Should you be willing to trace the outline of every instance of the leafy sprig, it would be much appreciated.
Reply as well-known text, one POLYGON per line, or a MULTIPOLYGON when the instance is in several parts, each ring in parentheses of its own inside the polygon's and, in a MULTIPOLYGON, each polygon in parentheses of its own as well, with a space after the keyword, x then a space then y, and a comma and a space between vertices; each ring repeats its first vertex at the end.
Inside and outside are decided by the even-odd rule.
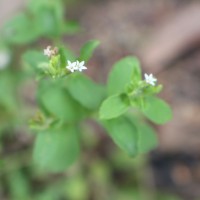
POLYGON ((157 80, 152 74, 146 75, 143 80, 139 61, 134 57, 126 57, 117 62, 110 71, 106 85, 97 84, 82 73, 81 67, 85 67, 83 61, 88 61, 92 55, 93 52, 99 43, 93 40, 86 43, 82 48, 79 56, 74 56, 70 60, 67 52, 64 47, 56 49, 48 47, 44 52, 48 59, 41 52, 31 51, 27 52, 24 56, 25 63, 33 67, 36 73, 43 74, 42 78, 38 82, 37 100, 43 117, 43 122, 40 129, 38 120, 34 127, 34 119, 31 124, 35 129, 37 133, 34 151, 34 159, 38 165, 51 171, 61 171, 73 164, 80 152, 80 141, 79 137, 82 131, 84 119, 91 118, 103 126, 116 145, 131 156, 135 156, 141 153, 146 153, 157 145, 157 137, 153 130, 146 122, 144 116, 154 123, 163 124, 170 120, 172 116, 171 110, 167 103, 155 96, 162 90, 162 85, 156 85, 157 80), (44 123, 48 125, 45 129, 44 123))

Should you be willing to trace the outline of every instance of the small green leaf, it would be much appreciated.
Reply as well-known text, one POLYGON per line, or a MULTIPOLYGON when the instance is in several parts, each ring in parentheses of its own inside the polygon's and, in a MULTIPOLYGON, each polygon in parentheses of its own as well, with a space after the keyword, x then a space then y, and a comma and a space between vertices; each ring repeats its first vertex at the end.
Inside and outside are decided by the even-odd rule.
POLYGON ((105 96, 105 92, 104 87, 95 83, 87 77, 82 74, 78 74, 78 75, 71 77, 70 81, 69 81, 67 86, 68 90, 72 97, 82 105, 87 108, 90 109, 97 109, 104 98, 105 96))
POLYGON ((60 48, 59 49, 60 59, 61 63, 61 67, 64 68, 67 66, 67 60, 71 61, 75 61, 76 57, 71 50, 67 47, 62 47, 60 48))
POLYGON ((11 43, 18 44, 24 44, 32 42, 36 40, 40 36, 40 32, 39 31, 35 25, 33 25, 32 20, 30 17, 23 13, 21 13, 18 15, 6 24, 3 30, 3 35, 6 40, 11 43))
POLYGON ((16 170, 12 170, 6 175, 8 186, 9 186, 10 196, 13 199, 28 199, 30 197, 31 193, 28 177, 19 170, 15 169, 16 170))
POLYGON ((89 41, 83 45, 83 47, 81 48, 79 60, 82 61, 88 62, 90 58, 91 58, 93 53, 95 49, 99 46, 100 42, 96 40, 91 40, 89 41))
POLYGON ((48 130, 38 133, 35 143, 33 157, 35 162, 43 169, 49 171, 55 172, 59 172, 64 170, 72 164, 74 163, 77 158, 79 154, 79 145, 77 132, 75 127, 72 127, 67 126, 60 128, 56 128, 48 130))
POLYGON ((45 37, 50 37, 50 38, 59 36, 63 33, 64 21, 64 5, 62 0, 51 1, 47 0, 30 0, 28 4, 29 11, 30 11, 33 17, 33 20, 32 20, 35 26, 41 32, 39 33, 45 37))
POLYGON ((99 111, 100 117, 100 119, 110 119, 115 118, 121 115, 127 111, 129 107, 129 103, 127 98, 125 94, 121 94, 123 95, 114 95, 109 97, 104 101, 103 102, 100 108, 100 113, 99 111))
MULTIPOLYGON (((13 74, 8 71, 5 71, 0 73, 0 102, 1 106, 5 106, 5 108, 10 114, 18 110, 18 103, 16 89, 16 83, 17 83, 15 79, 17 77, 13 77, 13 74)), ((3 109, 1 112, 2 115, 3 111, 3 109)), ((2 122, 2 119, 1 120, 2 122)))
POLYGON ((35 25, 40 31, 41 35, 45 36, 46 37, 55 37, 59 35, 61 31, 60 28, 59 23, 56 19, 55 13, 53 8, 46 8, 42 7, 44 8, 40 10, 41 11, 36 14, 38 15, 35 15, 35 22, 34 20, 35 25))
POLYGON ((139 64, 139 61, 134 57, 127 57, 117 62, 113 67, 109 75, 108 82, 108 86, 107 90, 109 95, 111 95, 124 92, 127 85, 131 83, 131 81, 137 81, 141 80, 141 72, 139 64))
POLYGON ((151 120, 152 121, 158 124, 163 124, 169 121, 172 117, 172 111, 169 105, 164 101, 158 98, 154 97, 149 97, 147 98, 145 103, 146 103, 143 109, 142 110, 145 116, 151 120))
POLYGON ((126 116, 131 122, 136 128, 137 126, 138 136, 138 153, 146 153, 151 150, 155 148, 158 144, 158 139, 156 134, 154 130, 148 125, 142 121, 141 120, 140 118, 135 118, 137 117, 132 114, 134 113, 128 113, 126 116))
POLYGON ((35 70, 33 71, 38 71, 42 70, 41 67, 44 64, 48 65, 48 58, 41 52, 34 50, 30 50, 24 53, 22 58, 24 63, 30 67, 31 67, 35 70))
POLYGON ((80 24, 78 22, 74 21, 69 21, 65 23, 63 29, 63 33, 71 34, 75 34, 81 30, 80 24))
POLYGON ((38 14, 36 13, 40 12, 41 8, 46 8, 50 6, 53 2, 54 2, 56 1, 42 0, 28 0, 28 2, 27 6, 30 11, 35 14, 38 14))
POLYGON ((38 99, 41 106, 47 113, 67 122, 73 122, 81 118, 82 118, 85 113, 85 110, 77 103, 70 95, 67 90, 61 87, 59 87, 59 83, 57 84, 52 84, 47 82, 40 86, 38 93, 38 99))
POLYGON ((105 121, 103 123, 104 126, 108 132, 108 133, 116 144, 118 146, 123 150, 130 156, 134 156, 137 154, 137 150, 138 136, 137 129, 127 118, 123 117, 119 117, 111 120, 105 121))
POLYGON ((149 126, 145 124, 141 124, 137 126, 138 130, 139 139, 138 142, 138 149, 139 153, 146 153, 151 150, 155 148, 158 144, 158 139, 156 134, 153 129, 149 126))

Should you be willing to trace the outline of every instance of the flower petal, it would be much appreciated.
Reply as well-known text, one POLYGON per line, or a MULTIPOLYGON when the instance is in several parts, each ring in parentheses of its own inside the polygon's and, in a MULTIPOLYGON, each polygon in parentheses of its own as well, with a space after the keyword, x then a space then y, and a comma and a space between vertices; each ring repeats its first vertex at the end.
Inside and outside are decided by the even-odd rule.
POLYGON ((79 63, 79 66, 83 66, 85 63, 85 61, 83 61, 79 63))
POLYGON ((67 60, 68 65, 71 65, 72 64, 71 61, 67 60))

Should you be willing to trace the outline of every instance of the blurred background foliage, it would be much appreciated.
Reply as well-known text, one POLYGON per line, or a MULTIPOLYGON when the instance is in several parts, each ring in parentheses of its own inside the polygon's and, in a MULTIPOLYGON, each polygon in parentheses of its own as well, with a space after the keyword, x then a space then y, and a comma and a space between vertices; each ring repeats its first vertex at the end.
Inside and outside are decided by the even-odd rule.
MULTIPOLYGON (((171 48, 165 47, 161 36, 161 41, 151 40, 158 45, 159 41, 162 46, 149 46, 152 48, 144 48, 145 38, 149 36, 149 27, 156 30, 156 24, 162 24, 159 19, 165 19, 171 14, 177 13, 183 20, 186 14, 195 12, 187 11, 185 15, 181 11, 188 7, 187 1, 174 0, 166 1, 125 1, 94 1, 30 0, 25 2, 19 11, 6 21, 1 29, 0 48, 0 200, 59 200, 63 199, 70 200, 134 200, 160 200, 199 199, 198 187, 199 179, 195 182, 191 176, 199 176, 198 170, 199 162, 198 151, 192 152, 185 149, 161 152, 157 150, 150 154, 131 159, 124 153, 116 148, 100 127, 92 121, 87 122, 89 126, 85 127, 84 133, 81 137, 82 143, 81 149, 82 155, 75 164, 63 173, 51 174, 41 170, 32 162, 32 148, 34 140, 34 134, 29 131, 28 122, 36 110, 34 72, 24 61, 29 49, 44 49, 49 43, 53 45, 61 44, 59 38, 61 37, 64 45, 68 47, 68 55, 73 56, 70 46, 76 51, 82 42, 93 37, 102 41, 102 47, 90 63, 94 68, 87 72, 92 78, 98 81, 105 81, 105 75, 108 71, 108 66, 118 59, 133 52, 142 57, 145 69, 160 72, 159 77, 166 87, 168 93, 163 93, 165 98, 171 100, 173 105, 177 105, 170 97, 177 88, 170 88, 169 76, 174 74, 177 79, 177 74, 181 76, 181 72, 160 70, 159 66, 167 66, 166 59, 172 66, 183 65, 180 60, 184 59, 190 64, 188 58, 193 59, 194 66, 198 66, 199 52, 197 47, 188 42, 184 51, 180 51, 178 47, 170 47, 175 50, 174 57, 169 53, 171 48), (146 51, 156 52, 157 48, 167 50, 156 59, 157 54, 144 57, 146 51), (167 76, 167 81, 162 78, 167 76), (145 65, 146 61, 150 66, 145 65), (156 67, 151 68, 151 64, 156 67)), ((167 127, 164 131, 157 129, 159 133, 170 133, 175 126, 176 132, 181 132, 172 122, 171 129, 167 127)), ((174 30, 173 26, 166 29, 158 26, 158 30, 174 30)), ((175 17, 169 22, 177 20, 177 28, 182 23, 175 17)), ((167 39, 169 45, 173 37, 167 39)), ((171 31, 178 37, 178 33, 171 31)), ((163 137, 159 135, 161 142, 163 137)), ((180 135, 174 141, 180 139, 180 135)), ((196 72, 194 67, 192 73, 196 72)), ((193 22, 191 18, 188 22, 193 22)), ((157 37, 157 32, 153 34, 157 37)), ((190 146, 185 145, 188 149, 190 146)))

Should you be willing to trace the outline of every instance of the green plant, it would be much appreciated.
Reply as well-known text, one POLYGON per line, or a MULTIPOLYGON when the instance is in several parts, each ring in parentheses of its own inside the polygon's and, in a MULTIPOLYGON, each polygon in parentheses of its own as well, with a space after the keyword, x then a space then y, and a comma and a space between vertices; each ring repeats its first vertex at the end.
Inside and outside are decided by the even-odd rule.
POLYGON ((172 116, 171 108, 162 100, 154 96, 162 90, 162 85, 155 86, 156 79, 151 75, 145 74, 145 80, 142 80, 142 76, 139 61, 134 57, 127 57, 117 62, 113 67, 109 75, 108 80, 106 85, 98 84, 82 73, 80 72, 88 68, 83 64, 88 61, 92 55, 93 50, 98 46, 98 41, 93 40, 88 42, 82 47, 79 57, 73 56, 66 51, 64 47, 56 48, 47 47, 44 51, 44 56, 42 52, 30 51, 23 56, 26 63, 33 67, 40 78, 38 82, 37 99, 39 110, 29 124, 35 129, 37 133, 34 149, 34 159, 38 165, 47 170, 54 171, 60 171, 64 170, 76 160, 80 151, 80 135, 82 131, 82 126, 88 125, 82 122, 86 119, 91 118, 104 127, 108 134, 119 147, 131 156, 135 156, 141 153, 146 153, 157 145, 157 139, 153 129, 144 121, 144 115, 153 122, 159 124, 163 124, 170 120, 172 116))
POLYGON ((17 58, 19 57, 29 48, 28 45, 34 45, 38 42, 43 38, 49 40, 53 40, 56 44, 56 41, 64 35, 68 34, 74 34, 80 30, 80 27, 78 23, 74 21, 66 20, 64 16, 65 1, 60 0, 56 1, 52 0, 29 0, 25 9, 18 14, 17 16, 13 17, 10 21, 6 22, 1 31, 0 48, 0 84, 1 82, 0 90, 1 88, 0 97, 0 107, 4 111, 0 113, 1 124, 0 125, 0 131, 2 135, 6 129, 11 129, 11 125, 18 126, 19 122, 24 127, 24 113, 22 116, 22 111, 29 109, 24 107, 22 97, 19 96, 18 91, 30 75, 26 69, 21 68, 21 60, 17 58), (18 120, 21 118, 23 120, 18 120))
POLYGON ((88 62, 99 43, 95 40, 88 41, 81 49, 78 57, 68 48, 63 39, 64 34, 74 34, 80 30, 79 24, 73 21, 66 20, 64 16, 66 1, 58 0, 29 0, 25 9, 7 23, 1 31, 0 52, 0 146, 0 187, 4 194, 6 199, 23 199, 52 200, 64 198, 68 199, 85 200, 94 195, 94 199, 132 199, 143 193, 147 196, 153 192, 145 189, 141 183, 140 176, 143 172, 144 163, 124 156, 123 152, 114 149, 106 159, 102 159, 98 152, 88 152, 101 141, 97 134, 91 134, 90 124, 86 119, 91 119, 103 127, 116 144, 131 157, 147 152, 157 146, 157 138, 153 129, 148 124, 144 116, 156 123, 161 124, 167 122, 171 117, 171 110, 165 102, 154 96, 162 90, 161 86, 154 86, 156 80, 151 76, 146 75, 143 81, 138 60, 134 57, 127 57, 117 62, 113 67, 109 75, 107 84, 98 84, 82 73, 89 66, 88 62), (32 75, 36 75, 37 85, 36 97, 39 110, 35 111, 35 115, 30 121, 30 127, 35 133, 36 138, 33 150, 33 155, 36 166, 32 162, 31 156, 32 144, 32 137, 25 146, 18 141, 29 133, 26 129, 27 123, 27 112, 32 113, 32 108, 24 104, 24 97, 20 93, 23 87, 26 87, 27 81, 32 81, 32 75), (121 181, 117 185, 113 175, 113 171, 127 171, 126 178, 129 183, 120 188, 121 181), (47 173, 64 171, 76 161, 81 152, 82 156, 75 168, 57 176, 47 173), (43 55, 40 47, 47 42, 60 48, 47 47, 43 55), (98 190, 91 188, 91 183, 97 184, 98 190), (89 175, 85 172, 85 168, 90 171, 89 175), (42 173, 38 166, 42 168, 42 173))

